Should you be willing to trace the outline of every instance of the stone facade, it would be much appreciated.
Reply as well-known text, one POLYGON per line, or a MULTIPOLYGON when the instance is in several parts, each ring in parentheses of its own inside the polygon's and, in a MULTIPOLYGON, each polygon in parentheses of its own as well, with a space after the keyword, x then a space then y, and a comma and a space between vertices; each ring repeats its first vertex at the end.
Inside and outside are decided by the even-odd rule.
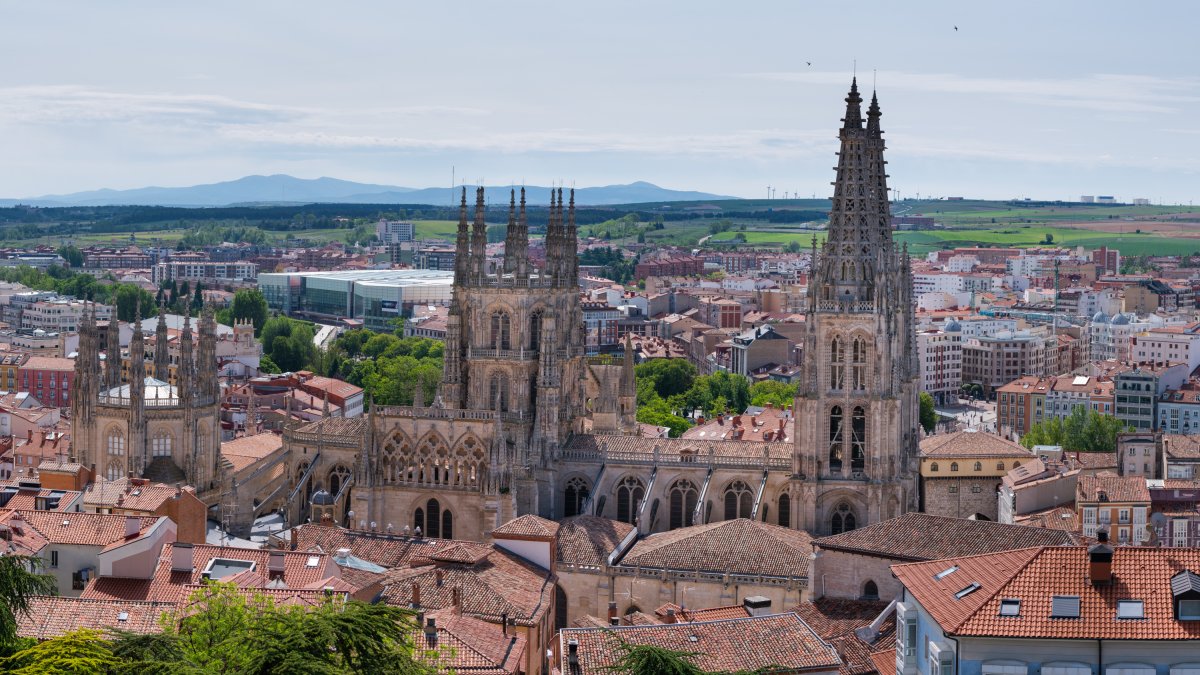
POLYGON ((922 483, 924 512, 951 517, 985 519, 994 521, 998 519, 998 490, 1000 478, 977 477, 947 478, 923 478, 922 483))

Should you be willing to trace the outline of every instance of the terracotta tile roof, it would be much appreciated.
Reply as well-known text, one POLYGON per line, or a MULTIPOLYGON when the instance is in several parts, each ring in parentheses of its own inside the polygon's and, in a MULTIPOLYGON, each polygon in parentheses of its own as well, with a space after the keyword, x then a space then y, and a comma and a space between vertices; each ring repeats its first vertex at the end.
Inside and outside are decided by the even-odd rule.
POLYGON ((73 359, 59 357, 33 356, 22 366, 23 370, 31 371, 35 370, 54 371, 74 371, 75 363, 73 359))
POLYGON ((291 529, 291 536, 295 539, 297 551, 318 551, 331 554, 342 548, 350 549, 352 556, 385 567, 395 567, 406 566, 415 560, 427 563, 436 551, 462 543, 484 546, 473 542, 460 542, 456 540, 430 539, 396 535, 315 524, 305 524, 291 529))
POLYGON ((494 529, 492 534, 509 535, 523 537, 553 538, 559 532, 559 523, 535 515, 527 514, 518 517, 494 529))
POLYGON ((714 460, 731 459, 742 461, 751 459, 761 463, 766 451, 772 460, 790 461, 793 445, 789 443, 768 443, 741 441, 705 441, 677 438, 646 438, 631 436, 576 434, 568 444, 569 451, 599 453, 606 447, 611 462, 619 464, 623 455, 644 460, 652 457, 656 446, 662 456, 678 456, 684 450, 696 453, 701 460, 706 459, 711 449, 714 460))
POLYGON ((1113 550, 1112 568, 1114 583, 1095 585, 1088 578, 1088 555, 1085 547, 1040 548, 969 558, 895 566, 892 571, 951 634, 1006 637, 1132 640, 1200 640, 1200 622, 1174 620, 1171 578, 1183 570, 1200 571, 1200 549, 1170 548, 1166 549, 1119 546, 1113 550), (932 581, 933 567, 958 564, 962 568, 947 579, 958 577, 951 587, 969 579, 981 584, 982 588, 956 603, 952 590, 947 591, 932 581), (1077 619, 1050 618, 1053 596, 1079 596, 1081 616, 1077 619), (1117 601, 1127 599, 1142 600, 1145 619, 1116 619, 1117 601), (1000 600, 1009 598, 1021 600, 1018 616, 999 617, 1000 600), (949 610, 955 604, 963 605, 962 609, 949 610))
POLYGON ((79 496, 81 492, 70 490, 54 490, 47 488, 36 489, 29 487, 20 487, 16 482, 0 483, 0 488, 7 488, 11 495, 1 508, 8 510, 47 510, 38 508, 40 498, 58 497, 58 505, 52 511, 63 511, 79 496))
POLYGON ((1073 462, 1072 467, 1084 470, 1116 469, 1118 465, 1117 453, 1113 452, 1076 452, 1069 455, 1073 462))
POLYGON ((235 472, 243 470, 275 452, 281 449, 283 440, 281 435, 267 432, 243 437, 222 443, 220 449, 221 456, 232 464, 235 472))
POLYGON ((362 436, 366 429, 366 420, 362 418, 329 417, 314 421, 298 428, 296 433, 309 433, 314 434, 323 433, 330 438, 339 437, 351 437, 362 436))
POLYGON ((839 550, 906 561, 934 560, 944 558, 1025 548, 1032 546, 1064 546, 1077 544, 1078 540, 1071 533, 1032 527, 946 517, 920 513, 910 513, 844 533, 813 540, 813 544, 823 549, 839 550))
POLYGON ((1120 476, 1106 472, 1098 474, 1082 474, 1078 477, 1076 496, 1076 502, 1150 502, 1150 497, 1145 478, 1140 476, 1120 476))
POLYGON ((812 669, 832 669, 840 666, 840 660, 832 646, 824 642, 795 613, 757 617, 677 624, 563 629, 559 635, 559 665, 564 673, 573 672, 567 667, 568 641, 578 640, 579 675, 604 674, 621 657, 620 644, 650 644, 678 651, 698 654, 693 661, 704 672, 752 671, 770 666, 786 668, 792 673, 812 669))
POLYGON ((618 563, 624 567, 645 567, 658 569, 696 570, 721 573, 801 578, 807 577, 812 539, 808 533, 745 519, 737 519, 683 528, 650 535, 638 541, 618 563))
MULTIPOLYGON (((113 599, 179 602, 187 598, 190 592, 202 584, 202 574, 213 559, 253 562, 257 573, 269 575, 269 562, 272 551, 261 549, 247 549, 205 545, 192 545, 192 568, 188 571, 172 571, 173 544, 163 547, 153 577, 149 579, 110 577, 98 577, 89 582, 80 597, 103 599, 113 599)), ((323 579, 340 576, 338 567, 333 563, 331 556, 315 552, 283 551, 284 571, 282 577, 275 583, 284 585, 280 592, 285 595, 293 594, 323 579)), ((271 589, 253 589, 257 591, 271 589)))
POLYGON ((525 659, 527 646, 525 638, 512 629, 506 634, 496 625, 467 616, 458 615, 449 610, 426 613, 426 619, 433 618, 437 632, 436 643, 429 643, 423 629, 411 631, 411 637, 418 655, 423 654, 425 650, 438 650, 438 658, 430 664, 442 671, 448 670, 456 673, 486 675, 514 675, 521 671, 525 659))
POLYGON ((60 636, 68 632, 81 629, 120 629, 140 634, 157 633, 163 631, 158 617, 176 607, 173 603, 136 602, 43 596, 36 596, 30 599, 30 610, 28 614, 18 614, 17 634, 22 637, 44 640, 60 636))
POLYGON ((881 624, 873 642, 867 643, 856 634, 856 630, 871 625, 889 606, 889 602, 824 598, 813 602, 803 603, 793 609, 820 637, 836 649, 843 662, 839 672, 843 675, 866 675, 876 670, 871 658, 871 649, 883 645, 892 644, 894 640, 895 622, 894 612, 889 612, 888 616, 881 624))
POLYGON ((896 653, 894 648, 885 651, 875 652, 871 654, 871 660, 876 671, 881 674, 891 673, 896 670, 896 653))
MULTIPOLYGON (((84 494, 83 502, 85 507, 89 508, 118 506, 123 509, 150 512, 155 512, 167 501, 175 497, 176 489, 170 485, 152 482, 145 479, 125 477, 110 481, 100 480, 92 484, 84 494)), ((180 489, 192 491, 191 486, 180 489)))
POLYGON ((1164 434, 1162 438, 1162 446, 1167 459, 1186 459, 1195 460, 1200 459, 1200 436, 1191 435, 1164 434))
MULTIPOLYGON (((126 515, 88 513, 84 512, 71 512, 67 513, 31 510, 19 512, 24 521, 25 528, 34 530, 50 544, 91 546, 106 547, 114 543, 125 542, 126 515)), ((146 532, 165 517, 133 517, 139 520, 139 535, 146 532)), ((3 522, 12 526, 14 513, 10 512, 2 517, 3 522)))
POLYGON ((949 433, 933 435, 920 440, 920 456, 924 458, 981 457, 989 458, 1004 457, 1029 458, 1033 456, 1029 450, 1018 444, 991 433, 971 431, 959 431, 949 433))
POLYGON ((420 589, 420 606, 432 609, 442 609, 453 605, 453 588, 461 589, 462 614, 498 623, 503 613, 517 624, 527 626, 538 625, 552 606, 555 577, 542 569, 500 549, 491 548, 491 552, 481 561, 471 564, 447 563, 429 564, 389 570, 384 577, 382 599, 389 604, 408 607, 412 605, 412 588, 415 583, 420 589))
POLYGON ((1081 532, 1082 524, 1073 504, 1048 509, 1017 516, 1014 518, 1015 524, 1020 525, 1073 532, 1081 532))
POLYGON ((660 623, 666 619, 668 610, 674 610, 676 621, 690 622, 742 618, 753 616, 744 605, 736 605, 694 609, 687 609, 673 603, 666 603, 655 610, 654 614, 660 623))
POLYGON ((596 516, 584 515, 568 518, 562 521, 558 532, 557 545, 557 554, 559 563, 590 566, 601 566, 607 564, 607 558, 635 526, 629 524, 596 516))

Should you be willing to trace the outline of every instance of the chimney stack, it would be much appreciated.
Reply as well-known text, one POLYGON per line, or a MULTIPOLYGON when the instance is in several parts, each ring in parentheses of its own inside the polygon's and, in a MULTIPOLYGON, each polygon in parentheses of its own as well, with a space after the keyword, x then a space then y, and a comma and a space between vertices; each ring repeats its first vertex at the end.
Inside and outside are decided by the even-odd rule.
POLYGON ((617 603, 614 601, 610 601, 608 605, 608 617, 610 625, 619 625, 619 621, 617 611, 617 603))
POLYGON ((462 607, 461 588, 456 586, 452 590, 452 602, 453 610, 456 615, 462 615, 462 607))
POLYGON ((412 583, 411 598, 412 607, 418 610, 421 606, 421 594, 419 582, 413 581, 412 583))
POLYGON ((440 568, 435 571, 436 586, 441 587, 443 584, 443 572, 440 568))
POLYGON ((573 672, 578 669, 579 664, 578 651, 578 641, 573 638, 568 640, 568 663, 573 672))
POLYGON ((268 567, 269 577, 272 579, 283 576, 285 571, 285 551, 271 551, 269 554, 268 567))
POLYGON ((136 516, 127 516, 125 520, 125 538, 127 539, 135 537, 139 534, 141 527, 140 528, 141 522, 140 517, 136 516))
POLYGON ((171 543, 172 549, 172 564, 171 568, 172 572, 191 572, 193 568, 193 547, 192 543, 177 542, 171 543))
POLYGON ((677 617, 676 612, 674 608, 668 608, 666 612, 665 623, 668 624, 675 624, 677 621, 677 617))
POLYGON ((1113 578, 1112 567, 1113 549, 1108 544, 1108 530, 1101 529, 1097 531, 1097 543, 1088 549, 1089 564, 1088 575, 1094 585, 1110 584, 1113 578))
POLYGON ((502 634, 506 636, 508 635, 508 630, 507 632, 508 624, 508 612, 502 612, 501 614, 502 634))

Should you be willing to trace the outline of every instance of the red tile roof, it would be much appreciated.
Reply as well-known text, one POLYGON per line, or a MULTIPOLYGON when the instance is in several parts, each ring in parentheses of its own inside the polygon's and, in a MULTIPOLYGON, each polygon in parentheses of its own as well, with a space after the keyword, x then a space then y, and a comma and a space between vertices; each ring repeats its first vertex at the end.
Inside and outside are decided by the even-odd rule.
POLYGON ((282 448, 282 436, 274 433, 261 433, 253 435, 246 436, 222 443, 220 449, 221 457, 230 462, 235 472, 240 471, 252 465, 282 448))
POLYGON ((521 537, 552 538, 558 533, 559 527, 558 523, 535 515, 527 514, 518 517, 494 529, 493 534, 521 537))
POLYGON ((436 642, 430 645, 423 630, 412 630, 411 635, 419 659, 428 650, 437 650, 437 657, 430 665, 436 666, 440 672, 448 670, 457 673, 477 675, 514 675, 521 672, 527 649, 526 639, 510 629, 506 635, 499 626, 467 616, 458 615, 449 609, 426 614, 426 619, 434 619, 437 632, 436 642))
POLYGON ((932 560, 951 557, 1016 549, 1044 545, 1056 546, 1073 545, 1079 543, 1072 533, 991 522, 946 517, 920 513, 909 513, 901 516, 847 532, 814 540, 813 544, 821 549, 837 550, 907 561, 932 560))
POLYGON ((784 668, 791 672, 838 668, 840 660, 833 647, 823 641, 794 613, 758 617, 660 625, 642 625, 596 628, 568 628, 559 632, 559 666, 563 673, 573 672, 567 666, 568 642, 575 639, 578 643, 579 675, 604 674, 622 655, 620 644, 648 644, 696 655, 693 662, 704 672, 752 671, 769 667, 784 668))
POLYGON ((558 562, 567 564, 589 566, 601 566, 607 564, 607 558, 627 535, 634 529, 633 525, 596 516, 585 515, 568 518, 562 521, 558 532, 557 547, 558 562))
POLYGON ((748 519, 735 519, 678 529, 650 535, 638 541, 620 561, 620 566, 683 570, 697 570, 709 572, 799 578, 807 577, 811 552, 812 537, 806 532, 762 523, 748 519))
POLYGON ((120 629, 140 634, 157 633, 163 631, 159 619, 161 615, 176 608, 173 603, 138 602, 43 596, 36 596, 30 599, 30 610, 28 614, 17 613, 18 624, 17 634, 22 637, 47 640, 78 629, 120 629))
POLYGON ((972 557, 894 566, 892 571, 918 601, 950 634, 995 637, 1137 640, 1200 640, 1200 621, 1175 621, 1170 578, 1184 570, 1200 570, 1200 549, 1117 546, 1113 552, 1111 584, 1093 584, 1089 578, 1089 559, 1086 547, 1046 547, 972 557), (1081 616, 1077 619, 1050 618, 1053 596, 1079 596, 1081 616), (1143 601, 1144 619, 1117 619, 1117 601, 1127 599, 1143 601), (1019 616, 999 616, 1001 599, 1020 599, 1019 616), (980 589, 957 601, 953 594, 971 582, 980 584, 980 589), (961 568, 939 582, 932 575, 954 564, 961 568))
POLYGON ((1099 474, 1080 474, 1077 484, 1076 502, 1150 502, 1150 497, 1145 478, 1140 476, 1119 476, 1108 472, 1099 474))
POLYGON ((889 610, 889 602, 823 598, 814 602, 804 603, 793 609, 822 639, 834 646, 844 662, 840 670, 841 675, 865 675, 876 671, 870 656, 873 648, 894 643, 895 618, 894 612, 889 610), (890 613, 881 623, 873 641, 869 643, 858 636, 857 630, 871 625, 886 609, 890 613))
POLYGON ((973 431, 959 431, 949 433, 933 435, 920 440, 920 457, 927 458, 980 457, 990 458, 1003 457, 1032 458, 1032 453, 1021 445, 990 433, 973 431))

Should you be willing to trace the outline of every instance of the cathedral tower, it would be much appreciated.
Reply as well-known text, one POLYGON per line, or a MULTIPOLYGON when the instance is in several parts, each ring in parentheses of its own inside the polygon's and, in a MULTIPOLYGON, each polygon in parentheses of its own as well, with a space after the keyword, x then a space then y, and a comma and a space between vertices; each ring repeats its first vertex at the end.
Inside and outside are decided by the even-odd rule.
POLYGON ((820 250, 813 241, 813 270, 808 291, 802 377, 796 401, 796 444, 793 462, 800 517, 798 526, 816 534, 837 533, 892 517, 917 507, 916 467, 918 408, 918 381, 912 313, 911 270, 906 249, 898 250, 892 238, 879 105, 873 94, 864 127, 859 90, 853 81, 839 138, 841 145, 826 240, 820 250))

